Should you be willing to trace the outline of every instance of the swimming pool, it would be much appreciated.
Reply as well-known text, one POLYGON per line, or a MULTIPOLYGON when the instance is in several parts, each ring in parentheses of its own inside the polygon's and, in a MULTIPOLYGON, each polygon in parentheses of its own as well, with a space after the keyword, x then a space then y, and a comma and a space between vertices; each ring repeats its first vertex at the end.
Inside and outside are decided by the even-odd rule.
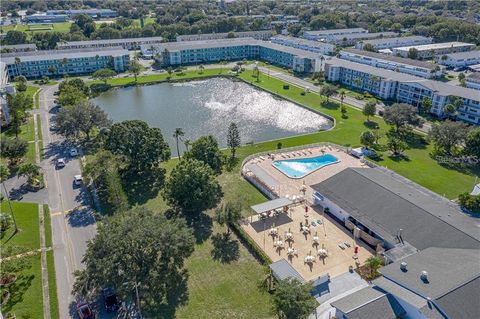
POLYGON ((308 158, 304 158, 283 160, 279 160, 273 161, 272 165, 278 169, 287 176, 291 178, 301 178, 325 166, 337 163, 339 162, 338 158, 329 154, 308 158))

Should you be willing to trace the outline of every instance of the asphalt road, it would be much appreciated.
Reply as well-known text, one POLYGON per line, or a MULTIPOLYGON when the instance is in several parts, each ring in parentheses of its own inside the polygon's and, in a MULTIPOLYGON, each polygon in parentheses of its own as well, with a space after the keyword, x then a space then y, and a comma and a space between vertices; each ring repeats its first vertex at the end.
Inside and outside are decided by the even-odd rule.
POLYGON ((53 93, 57 90, 59 86, 45 86, 40 93, 40 108, 39 112, 41 119, 44 144, 44 158, 41 164, 45 176, 52 224, 54 260, 55 265, 60 318, 77 318, 74 312, 75 300, 71 293, 74 281, 73 271, 83 269, 82 259, 86 249, 87 242, 96 235, 96 226, 85 189, 81 187, 76 187, 73 182, 74 175, 81 174, 80 159, 69 157, 68 152, 73 145, 69 144, 64 138, 51 130, 51 125, 56 112, 53 93), (58 158, 65 158, 66 166, 58 169, 55 164, 58 158))

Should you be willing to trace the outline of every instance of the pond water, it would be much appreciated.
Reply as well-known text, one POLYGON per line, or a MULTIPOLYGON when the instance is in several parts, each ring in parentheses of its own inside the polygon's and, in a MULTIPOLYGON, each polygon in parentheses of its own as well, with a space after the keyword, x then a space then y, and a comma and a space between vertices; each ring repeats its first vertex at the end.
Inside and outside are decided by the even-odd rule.
MULTIPOLYGON (((173 135, 175 128, 180 127, 185 133, 184 140, 188 139, 192 141, 202 136, 210 134, 217 138, 220 147, 226 147, 226 139, 228 127, 231 122, 235 122, 239 128, 242 144, 252 142, 256 143, 264 141, 313 132, 331 127, 332 122, 326 118, 316 113, 257 89, 243 82, 224 78, 215 78, 211 79, 179 83, 165 83, 153 85, 122 88, 109 91, 91 100, 103 109, 114 122, 132 119, 138 119, 147 122, 150 126, 160 128, 174 155, 176 151, 173 135)), ((185 146, 181 143, 182 151, 185 146)))

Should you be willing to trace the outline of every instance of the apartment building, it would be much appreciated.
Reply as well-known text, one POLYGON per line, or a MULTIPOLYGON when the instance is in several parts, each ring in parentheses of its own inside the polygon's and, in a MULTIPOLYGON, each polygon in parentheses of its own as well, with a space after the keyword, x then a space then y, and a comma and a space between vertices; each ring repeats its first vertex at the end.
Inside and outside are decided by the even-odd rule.
POLYGON ((153 45, 158 44, 163 42, 163 37, 145 37, 141 38, 135 38, 113 39, 99 40, 79 41, 57 42, 57 49, 62 50, 88 49, 92 48, 96 48, 103 49, 101 48, 121 47, 125 49, 130 50, 139 49, 143 45, 153 45))
MULTIPOLYGON (((231 33, 210 33, 208 34, 198 34, 184 35, 180 35, 176 37, 177 42, 188 41, 214 40, 219 39, 227 39, 231 33)), ((273 35, 273 31, 269 30, 263 30, 259 31, 253 31, 237 32, 233 32, 235 38, 252 38, 257 40, 261 40, 268 41, 273 35)))
POLYGON ((447 83, 421 78, 413 75, 402 73, 336 58, 332 58, 325 61, 325 72, 328 80, 334 82, 338 82, 344 85, 360 90, 369 92, 383 99, 392 100, 410 104, 419 107, 421 106, 423 98, 428 98, 432 100, 432 107, 430 112, 435 115, 441 117, 445 116, 443 111, 445 106, 452 102, 452 97, 462 100, 463 104, 458 110, 458 119, 474 124, 480 124, 480 96, 476 90, 452 85, 447 83))
MULTIPOLYGON (((480 72, 474 72, 467 76, 465 80, 466 86, 468 88, 474 89, 476 90, 480 90, 480 72)), ((479 93, 480 95, 480 92, 479 93)))
POLYGON ((393 37, 397 36, 398 34, 394 32, 379 32, 377 33, 360 33, 356 34, 338 35, 334 35, 330 37, 326 42, 334 44, 340 46, 350 46, 354 45, 358 42, 363 40, 370 39, 386 38, 393 37))
POLYGON ((363 50, 364 46, 368 44, 372 45, 376 51, 386 49, 391 49, 396 47, 411 46, 430 44, 434 41, 432 38, 421 36, 408 36, 406 37, 399 37, 385 38, 369 40, 363 40, 358 42, 355 46, 356 50, 357 49, 363 50))
POLYGON ((303 37, 309 40, 321 41, 328 42, 334 36, 344 36, 354 34, 367 33, 368 31, 366 29, 362 28, 347 28, 345 29, 338 29, 324 30, 310 31, 306 31, 303 33, 303 37))
POLYGON ((5 53, 16 52, 22 52, 35 51, 38 49, 37 48, 36 44, 18 44, 16 45, 2 45, 1 47, 1 51, 5 53))
POLYGON ((43 76, 55 76, 85 74, 91 73, 103 68, 110 68, 118 72, 127 71, 130 59, 128 51, 122 48, 109 48, 100 50, 96 49, 72 50, 50 50, 18 53, 2 54, 2 61, 7 65, 8 77, 12 80, 15 76, 22 75, 28 78, 39 78, 43 76))
POLYGON ((77 15, 83 14, 88 15, 93 18, 113 18, 118 16, 118 14, 116 10, 108 9, 80 9, 76 10, 49 10, 45 13, 48 15, 68 15, 69 19, 77 15))
POLYGON ((417 59, 428 59, 433 58, 436 56, 441 56, 452 53, 460 52, 464 52, 472 50, 475 45, 470 43, 456 42, 448 42, 444 43, 438 43, 423 45, 416 46, 411 46, 397 47, 392 49, 393 54, 399 56, 404 57, 408 57, 410 49, 415 49, 417 52, 417 59))
POLYGON ((376 67, 417 76, 424 78, 433 78, 441 76, 445 70, 445 66, 440 66, 435 64, 412 59, 404 58, 373 52, 347 48, 341 51, 340 54, 340 58, 359 63, 370 65, 376 67))
POLYGON ((450 68, 463 68, 471 65, 480 64, 480 50, 475 50, 473 51, 468 51, 464 52, 452 53, 441 56, 437 56, 436 59, 437 63, 444 65, 450 68))
POLYGON ((308 40, 300 38, 284 36, 278 35, 271 38, 271 42, 277 44, 300 49, 313 52, 318 53, 325 55, 333 55, 335 52, 335 45, 327 43, 316 41, 308 40))
MULTIPOLYGON (((248 59, 259 59, 277 65, 290 68, 297 72, 306 73, 312 72, 320 69, 320 54, 268 42, 256 40, 252 38, 238 38, 236 39, 208 40, 200 41, 191 41, 164 43, 155 46, 154 50, 159 56, 157 59, 164 65, 178 65, 204 63, 212 63, 222 61, 226 61, 248 59)), ((142 47, 142 51, 146 48, 142 47)))

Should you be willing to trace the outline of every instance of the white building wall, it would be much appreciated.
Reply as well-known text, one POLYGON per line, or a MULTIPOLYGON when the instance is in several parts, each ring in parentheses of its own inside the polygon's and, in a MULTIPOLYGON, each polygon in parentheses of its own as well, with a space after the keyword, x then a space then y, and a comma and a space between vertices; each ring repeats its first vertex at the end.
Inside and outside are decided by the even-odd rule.
POLYGON ((315 205, 320 205, 325 208, 329 208, 330 209, 330 213, 340 220, 345 221, 350 215, 343 210, 327 198, 321 194, 315 191, 312 200, 315 205), (324 199, 319 199, 322 198, 324 199))

